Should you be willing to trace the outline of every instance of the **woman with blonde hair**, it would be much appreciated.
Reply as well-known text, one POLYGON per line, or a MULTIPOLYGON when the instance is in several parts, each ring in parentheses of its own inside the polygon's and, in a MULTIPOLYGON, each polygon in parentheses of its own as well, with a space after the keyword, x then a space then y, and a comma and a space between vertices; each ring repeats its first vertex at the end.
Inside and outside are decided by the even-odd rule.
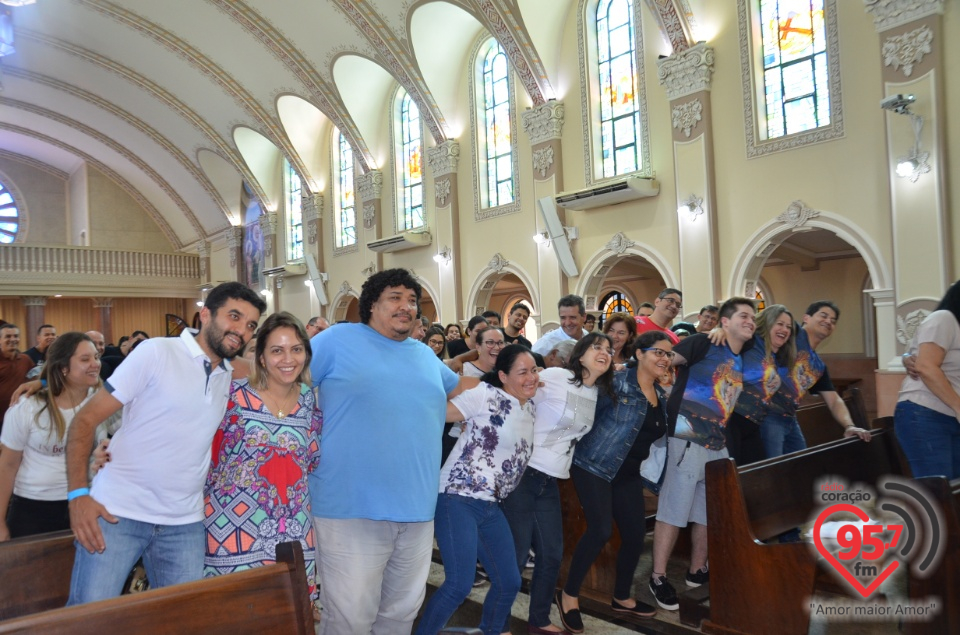
POLYGON ((23 397, 7 411, 0 437, 0 510, 7 511, 6 518, 0 517, 0 540, 70 529, 65 448, 67 431, 75 415, 100 386, 99 370, 101 365, 96 347, 90 337, 83 333, 70 332, 62 335, 50 345, 40 378, 45 387, 32 396, 23 397))

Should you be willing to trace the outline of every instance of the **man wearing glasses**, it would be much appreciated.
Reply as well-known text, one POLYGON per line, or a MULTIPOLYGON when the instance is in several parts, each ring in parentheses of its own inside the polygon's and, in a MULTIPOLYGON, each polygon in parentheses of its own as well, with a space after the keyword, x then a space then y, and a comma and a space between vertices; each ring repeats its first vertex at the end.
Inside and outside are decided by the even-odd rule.
POLYGON ((686 576, 686 586, 696 587, 708 581, 706 499, 704 466, 709 461, 728 457, 724 429, 742 388, 742 352, 753 343, 755 310, 753 302, 747 298, 735 297, 726 301, 720 308, 720 323, 725 335, 725 344, 714 345, 706 334, 694 334, 674 347, 672 364, 681 368, 667 404, 668 436, 668 457, 663 485, 660 491, 653 551, 653 569, 649 588, 660 606, 668 610, 678 610, 677 594, 666 576, 667 564, 680 529, 692 522, 690 567, 686 576))
POLYGON ((659 295, 654 304, 654 312, 648 317, 637 315, 635 319, 637 326, 637 336, 648 331, 657 330, 665 332, 673 345, 677 345, 680 341, 676 334, 671 331, 669 327, 682 308, 682 292, 672 288, 665 288, 659 295))

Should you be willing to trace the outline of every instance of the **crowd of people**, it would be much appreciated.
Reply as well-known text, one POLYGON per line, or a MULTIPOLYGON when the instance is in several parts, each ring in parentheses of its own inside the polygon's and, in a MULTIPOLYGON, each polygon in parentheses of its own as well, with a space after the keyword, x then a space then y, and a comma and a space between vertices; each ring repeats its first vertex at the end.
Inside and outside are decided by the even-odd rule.
MULTIPOLYGON (((223 283, 210 292, 200 313, 200 331, 185 330, 178 338, 149 338, 139 331, 112 354, 99 333, 37 333, 41 372, 6 414, 0 440, 0 540, 72 527, 78 541, 69 605, 117 596, 132 567, 141 557, 152 588, 263 565, 273 560, 278 542, 299 541, 304 549, 310 593, 322 609, 321 633, 410 632, 423 604, 434 544, 440 548, 445 580, 423 609, 417 633, 434 634, 443 628, 474 587, 478 563, 490 579, 479 626, 484 633, 505 633, 531 549, 535 557, 527 619, 530 633, 584 632, 578 597, 584 579, 617 525, 621 537, 610 609, 640 619, 679 606, 667 568, 679 530, 691 525, 692 553, 684 583, 694 588, 709 580, 704 464, 730 455, 740 465, 804 448, 805 443, 795 417, 801 399, 810 392, 821 395, 845 434, 869 441, 870 433, 854 425, 816 349, 835 329, 841 310, 829 300, 811 303, 798 322, 786 307, 772 304, 756 315, 754 301, 739 296, 701 309, 695 323, 674 323, 683 308, 681 290, 666 288, 636 315, 619 312, 590 325, 582 297, 567 295, 557 305, 559 327, 530 343, 524 332, 532 310, 519 301, 502 316, 492 310, 459 324, 432 324, 420 315, 421 286, 407 270, 391 269, 368 277, 359 300, 360 323, 331 324, 317 316, 303 324, 290 313, 274 313, 261 322, 263 298, 239 283, 223 283), (558 480, 572 478, 587 528, 576 542, 566 579, 559 580, 564 534, 558 480), (659 494, 647 602, 633 584, 646 533, 643 489, 659 494), (560 625, 549 619, 553 604, 559 609, 560 625)), ((896 426, 909 456, 921 436, 916 422, 960 411, 953 354, 960 339, 960 292, 953 287, 913 348, 919 380, 944 407, 939 407, 915 384, 905 384, 896 426)), ((19 328, 0 327, 0 408, 38 363, 19 349, 19 328)))

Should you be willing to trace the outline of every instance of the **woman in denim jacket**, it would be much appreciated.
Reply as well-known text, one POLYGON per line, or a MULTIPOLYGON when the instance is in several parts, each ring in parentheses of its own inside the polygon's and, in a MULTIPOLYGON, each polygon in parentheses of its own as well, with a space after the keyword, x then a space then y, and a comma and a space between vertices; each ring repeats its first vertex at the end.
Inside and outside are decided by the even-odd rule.
POLYGON ((617 523, 622 543, 617 557, 615 585, 611 606, 614 611, 641 617, 650 617, 656 613, 655 607, 634 599, 632 593, 633 576, 641 554, 646 530, 643 497, 644 480, 641 476, 641 464, 649 457, 651 444, 667 435, 666 396, 656 379, 669 369, 673 355, 671 342, 665 333, 651 330, 637 338, 635 353, 638 367, 616 372, 614 376, 615 399, 600 394, 593 429, 577 444, 571 473, 588 527, 574 551, 565 587, 556 597, 563 626, 571 633, 582 633, 583 627, 578 601, 580 587, 587 573, 612 534, 612 520, 617 523))

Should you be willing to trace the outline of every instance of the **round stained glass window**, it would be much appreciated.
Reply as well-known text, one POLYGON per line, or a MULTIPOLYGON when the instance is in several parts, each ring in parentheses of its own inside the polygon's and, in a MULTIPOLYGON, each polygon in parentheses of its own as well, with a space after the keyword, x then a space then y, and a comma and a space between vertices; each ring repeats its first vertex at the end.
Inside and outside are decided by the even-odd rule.
POLYGON ((6 244, 13 243, 16 237, 19 227, 19 212, 15 201, 9 190, 0 182, 0 244, 6 244))

